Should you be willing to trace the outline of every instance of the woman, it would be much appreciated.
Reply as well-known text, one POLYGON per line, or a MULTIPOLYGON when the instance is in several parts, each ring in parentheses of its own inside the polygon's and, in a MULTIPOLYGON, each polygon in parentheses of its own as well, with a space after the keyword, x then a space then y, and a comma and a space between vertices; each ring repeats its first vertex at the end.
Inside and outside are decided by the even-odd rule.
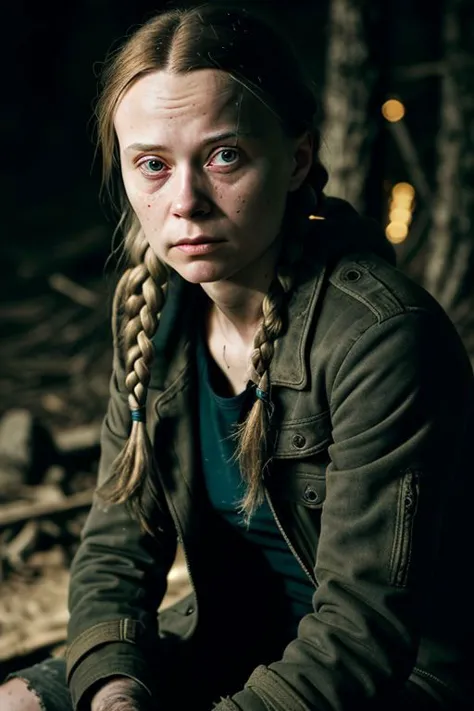
POLYGON ((19 672, 0 689, 0 709, 123 711, 176 708, 228 711, 345 710, 359 708, 460 709, 470 701, 466 651, 470 608, 461 573, 468 546, 469 473, 467 456, 471 426, 472 375, 469 362, 450 322, 434 301, 393 266, 393 254, 379 230, 343 203, 323 197, 327 174, 319 162, 315 97, 286 43, 249 13, 206 7, 155 17, 131 37, 109 67, 97 113, 106 181, 116 169, 123 208, 121 223, 130 264, 118 284, 114 309, 115 354, 109 408, 104 423, 98 489, 71 572, 68 656, 19 672), (182 604, 156 617, 178 541, 184 548, 194 592, 182 604), (457 620, 448 613, 451 598, 456 604, 457 620))

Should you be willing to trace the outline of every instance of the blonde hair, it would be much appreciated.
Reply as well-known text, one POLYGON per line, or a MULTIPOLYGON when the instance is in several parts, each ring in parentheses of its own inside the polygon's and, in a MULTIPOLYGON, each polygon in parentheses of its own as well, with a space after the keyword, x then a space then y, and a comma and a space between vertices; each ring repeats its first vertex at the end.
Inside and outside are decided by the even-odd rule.
MULTIPOLYGON (((307 181, 318 200, 321 196, 328 176, 318 157, 319 139, 315 126, 316 101, 310 85, 290 47, 271 27, 245 10, 233 10, 209 5, 189 10, 177 10, 166 12, 150 20, 130 37, 123 47, 113 56, 104 73, 104 84, 97 108, 99 143, 102 152, 104 185, 111 187, 114 167, 119 168, 119 157, 114 128, 115 109, 126 90, 140 77, 160 69, 178 73, 205 68, 220 68, 262 101, 279 118, 287 135, 298 136, 308 129, 314 133, 314 159, 307 181)), ((125 365, 125 384, 129 394, 130 409, 136 411, 145 408, 153 354, 152 340, 157 328, 166 293, 167 269, 152 251, 128 202, 121 182, 120 171, 115 170, 123 209, 119 225, 125 234, 124 249, 130 263, 117 285, 113 308, 120 325, 120 344, 123 349, 125 365)), ((242 509, 248 519, 262 500, 264 491, 262 479, 267 449, 266 440, 269 425, 270 369, 275 343, 284 333, 286 304, 292 287, 294 270, 301 250, 299 245, 284 244, 276 275, 263 302, 261 323, 256 333, 251 361, 254 382, 264 396, 256 399, 245 421, 239 428, 236 454, 247 490, 242 502, 242 509)), ((155 491, 154 455, 144 422, 133 419, 129 439, 115 463, 109 479, 97 493, 112 503, 128 503, 145 530, 153 533, 150 510, 145 505, 146 492, 155 491)), ((295 195, 289 199, 288 209, 298 202, 295 195)))

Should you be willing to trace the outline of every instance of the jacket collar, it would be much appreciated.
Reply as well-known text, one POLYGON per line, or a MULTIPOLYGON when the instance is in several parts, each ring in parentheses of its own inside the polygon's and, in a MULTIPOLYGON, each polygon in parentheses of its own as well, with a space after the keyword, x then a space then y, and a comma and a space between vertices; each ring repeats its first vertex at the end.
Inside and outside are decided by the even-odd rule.
POLYGON ((275 349, 270 368, 270 381, 273 386, 282 386, 300 390, 306 387, 308 380, 308 374, 306 365, 307 343, 313 318, 321 297, 326 271, 326 263, 313 259, 307 266, 303 266, 295 275, 296 285, 288 305, 288 322, 286 332, 282 338, 277 340, 275 344, 275 349))

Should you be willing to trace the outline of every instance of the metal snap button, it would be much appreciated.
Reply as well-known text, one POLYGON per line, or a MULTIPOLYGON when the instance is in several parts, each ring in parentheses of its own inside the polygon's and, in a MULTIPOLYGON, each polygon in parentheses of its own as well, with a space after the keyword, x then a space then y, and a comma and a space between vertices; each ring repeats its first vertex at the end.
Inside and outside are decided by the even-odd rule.
POLYGON ((350 282, 355 282, 359 280, 363 274, 357 269, 352 268, 347 270, 343 276, 343 280, 350 282))
POLYGON ((311 485, 307 485, 303 493, 303 497, 306 502, 313 504, 318 503, 320 498, 318 493, 311 485))
POLYGON ((299 434, 295 434, 292 439, 292 444, 295 448, 300 449, 304 447, 306 443, 306 439, 303 435, 299 434))

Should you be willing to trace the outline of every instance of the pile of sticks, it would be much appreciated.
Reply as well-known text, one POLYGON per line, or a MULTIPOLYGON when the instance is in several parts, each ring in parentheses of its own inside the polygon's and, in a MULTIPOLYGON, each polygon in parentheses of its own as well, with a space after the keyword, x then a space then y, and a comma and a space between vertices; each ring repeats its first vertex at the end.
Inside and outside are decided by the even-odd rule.
POLYGON ((43 647, 48 647, 64 640, 67 620, 67 603, 68 569, 78 544, 80 533, 92 501, 96 468, 99 455, 100 422, 76 428, 51 438, 49 466, 39 460, 45 453, 46 429, 34 430, 36 439, 33 443, 32 427, 26 411, 5 414, 0 423, 0 545, 0 662, 25 655, 43 647), (41 480, 33 485, 28 479, 38 479, 37 465, 41 465, 41 480), (19 435, 19 429, 24 429, 23 438, 19 435), (44 433, 38 438, 37 431, 44 433))
MULTIPOLYGON (((69 567, 79 542, 80 533, 92 502, 99 451, 100 422, 88 426, 78 427, 55 438, 54 446, 62 465, 54 464, 48 468, 42 482, 33 486, 25 484, 6 487, 0 497, 0 665, 7 660, 18 659, 17 666, 21 666, 21 658, 40 649, 50 650, 54 646, 63 644, 66 638, 69 567), (73 461, 81 462, 81 467, 71 474, 73 461)), ((190 584, 182 552, 178 551, 175 563, 169 575, 167 594, 162 604, 162 609, 178 600, 190 591, 190 584)))

